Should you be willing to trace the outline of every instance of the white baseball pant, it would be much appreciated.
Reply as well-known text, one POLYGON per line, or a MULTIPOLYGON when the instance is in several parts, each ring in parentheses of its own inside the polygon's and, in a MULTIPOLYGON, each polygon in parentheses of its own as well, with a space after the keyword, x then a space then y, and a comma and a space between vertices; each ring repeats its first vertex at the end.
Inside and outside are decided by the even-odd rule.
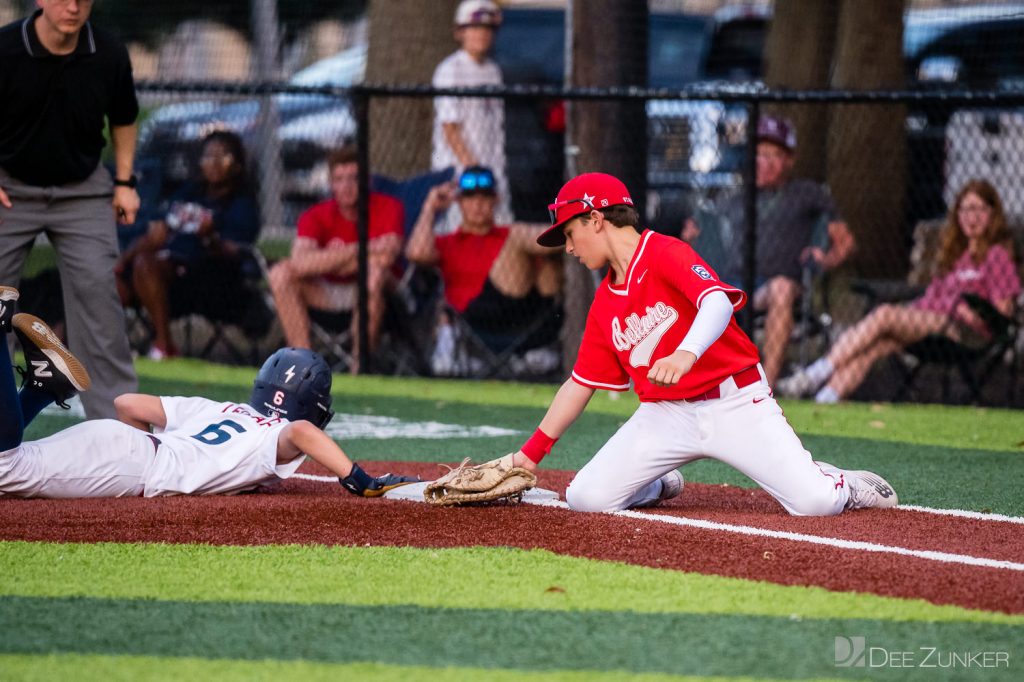
POLYGON ((145 432, 116 420, 104 419, 83 422, 41 440, 25 442, 13 449, 0 453, 0 496, 45 498, 117 497, 142 495, 144 488, 146 471, 155 459, 155 445, 145 432))
POLYGON ((609 511, 625 509, 656 500, 661 490, 660 476, 674 469, 701 458, 712 458, 730 465, 749 477, 781 503, 791 515, 828 516, 842 512, 848 499, 849 490, 819 468, 798 438, 773 397, 762 368, 758 365, 761 381, 739 389, 731 376, 719 386, 720 398, 695 401, 666 401, 642 403, 634 414, 578 473, 567 490, 566 499, 571 508, 583 511, 609 511))

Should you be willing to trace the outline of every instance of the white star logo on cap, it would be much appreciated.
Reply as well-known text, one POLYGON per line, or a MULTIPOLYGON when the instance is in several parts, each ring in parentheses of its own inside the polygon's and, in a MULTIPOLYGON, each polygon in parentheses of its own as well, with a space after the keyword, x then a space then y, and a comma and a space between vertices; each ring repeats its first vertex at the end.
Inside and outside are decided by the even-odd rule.
POLYGON ((593 203, 595 197, 592 195, 590 195, 585 192, 583 196, 583 200, 587 202, 593 203))

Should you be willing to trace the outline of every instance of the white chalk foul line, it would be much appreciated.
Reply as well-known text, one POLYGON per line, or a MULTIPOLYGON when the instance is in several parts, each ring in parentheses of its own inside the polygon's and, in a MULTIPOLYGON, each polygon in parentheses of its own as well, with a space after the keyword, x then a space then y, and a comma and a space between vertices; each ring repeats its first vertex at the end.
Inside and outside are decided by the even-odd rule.
POLYGON ((745 526, 726 524, 704 520, 653 514, 626 510, 612 513, 630 518, 657 521, 668 524, 729 532, 748 535, 781 539, 855 550, 883 553, 889 553, 942 562, 1011 570, 1024 572, 1024 564, 1008 561, 926 550, 917 550, 862 541, 855 541, 745 526))
MULTIPOLYGON (((698 519, 626 510, 606 513, 616 516, 708 530, 716 530, 746 535, 773 538, 840 548, 883 553, 889 553, 942 562, 1018 571, 1024 572, 1024 564, 1020 563, 928 550, 917 550, 862 541, 856 541, 716 522, 698 519)), ((540 506, 568 509, 567 503, 559 500, 539 500, 524 502, 540 506)), ((324 482, 336 482, 336 477, 294 474, 294 478, 324 482)), ((905 507, 917 511, 941 512, 958 510, 931 510, 927 508, 905 507)))
POLYGON ((996 521, 1020 524, 1024 525, 1024 518, 999 514, 978 512, 965 510, 951 509, 937 509, 912 505, 901 505, 897 509, 957 517, 987 521, 996 521))

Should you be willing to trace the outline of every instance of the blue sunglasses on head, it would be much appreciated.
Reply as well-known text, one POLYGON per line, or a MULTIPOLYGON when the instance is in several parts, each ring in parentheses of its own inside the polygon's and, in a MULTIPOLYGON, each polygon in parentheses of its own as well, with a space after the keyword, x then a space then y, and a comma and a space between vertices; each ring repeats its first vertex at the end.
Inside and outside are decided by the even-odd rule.
POLYGON ((463 174, 459 180, 459 185, 460 193, 482 191, 493 192, 495 189, 495 180, 492 173, 480 171, 479 172, 471 171, 463 174))

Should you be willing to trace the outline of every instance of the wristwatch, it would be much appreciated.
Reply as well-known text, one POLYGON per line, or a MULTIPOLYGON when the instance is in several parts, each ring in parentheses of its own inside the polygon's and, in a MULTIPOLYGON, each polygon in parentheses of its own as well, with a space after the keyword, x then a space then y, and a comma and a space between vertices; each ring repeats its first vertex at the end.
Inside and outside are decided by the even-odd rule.
POLYGON ((112 181, 114 186, 121 186, 136 189, 138 180, 136 175, 133 174, 126 180, 116 178, 112 181))

